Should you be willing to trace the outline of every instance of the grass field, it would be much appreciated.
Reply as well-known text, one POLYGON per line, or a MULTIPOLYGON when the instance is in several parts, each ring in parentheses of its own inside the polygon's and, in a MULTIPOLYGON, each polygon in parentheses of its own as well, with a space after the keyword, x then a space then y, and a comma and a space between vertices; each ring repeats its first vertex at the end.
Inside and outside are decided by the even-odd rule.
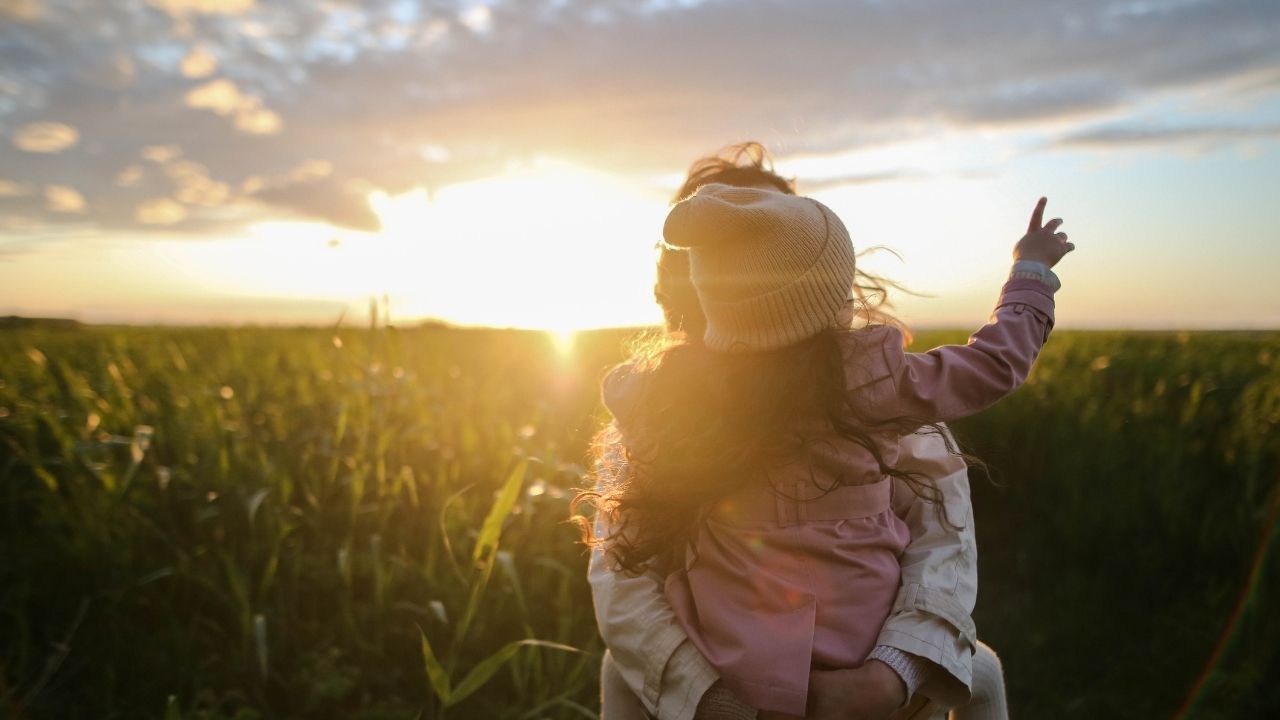
MULTIPOLYGON (((620 359, 623 333, 583 333, 567 355, 542 333, 425 328, 408 330, 33 328, 0 331, 0 713, 23 718, 390 718, 593 717, 600 651, 585 579, 585 557, 565 519, 570 489, 583 483, 586 442, 601 421, 596 384, 605 366, 620 359)), ((955 426, 961 441, 990 464, 992 479, 973 476, 981 565, 978 632, 1003 655, 1015 718, 1156 718, 1180 712, 1196 718, 1276 717, 1280 708, 1280 565, 1274 521, 1280 504, 1280 333, 1061 333, 1052 338, 1027 387, 995 408, 955 426)), ((922 334, 918 348, 964 336, 922 334)))

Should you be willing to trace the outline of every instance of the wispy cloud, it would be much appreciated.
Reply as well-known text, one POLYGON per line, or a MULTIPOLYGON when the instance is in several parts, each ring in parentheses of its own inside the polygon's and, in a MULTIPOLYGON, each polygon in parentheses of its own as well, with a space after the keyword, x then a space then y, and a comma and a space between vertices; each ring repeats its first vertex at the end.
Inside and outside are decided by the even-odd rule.
POLYGON ((86 208, 86 201, 79 191, 72 187, 64 185, 49 185, 44 188, 44 195, 46 206, 51 212, 69 214, 83 213, 86 208))
POLYGON ((185 100, 188 107, 209 110, 219 115, 232 117, 236 129, 253 134, 273 134, 279 132, 282 124, 279 115, 263 106, 261 98, 243 93, 233 82, 224 78, 219 78, 191 89, 186 93, 185 100))
POLYGON ((905 168, 869 173, 852 173, 817 179, 805 179, 801 189, 804 193, 813 193, 832 188, 856 185, 863 185, 922 179, 928 175, 918 170, 905 168))
POLYGON ((1092 128, 1064 135, 1053 142, 1054 146, 1064 148, 1104 149, 1172 145, 1216 146, 1227 143, 1280 137, 1280 124, 1252 126, 1232 125, 1192 126, 1188 127, 1112 126, 1092 128))
POLYGON ((197 47, 192 49, 183 57, 179 67, 182 74, 189 78, 197 79, 207 77, 215 72, 217 68, 217 57, 203 47, 197 47))
POLYGON ((135 221, 144 225, 171 225, 181 222, 187 216, 187 210, 185 206, 169 198, 155 198, 138 203, 133 214, 135 221))
POLYGON ((247 11, 255 5, 255 0, 147 0, 149 4, 156 8, 160 9, 175 17, 183 17, 189 14, 237 14, 247 11))
POLYGON ((33 191, 29 186, 12 180, 0 179, 0 198, 9 197, 21 197, 29 194, 33 191))
POLYGON ((13 134, 12 143, 15 148, 30 153, 56 153, 68 149, 76 144, 79 138, 77 130, 73 127, 62 123, 52 122, 34 122, 19 127, 13 134))

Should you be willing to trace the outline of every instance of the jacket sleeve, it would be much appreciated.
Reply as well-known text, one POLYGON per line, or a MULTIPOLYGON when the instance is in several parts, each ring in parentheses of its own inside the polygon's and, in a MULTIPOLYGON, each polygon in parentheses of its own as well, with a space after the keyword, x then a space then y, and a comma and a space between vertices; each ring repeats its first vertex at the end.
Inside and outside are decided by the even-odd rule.
MULTIPOLYGON (((718 674, 697 649, 679 623, 663 591, 662 578, 653 572, 634 577, 615 571, 601 549, 595 547, 590 556, 588 571, 599 631, 612 656, 620 676, 641 701, 647 712, 661 720, 688 720, 693 717, 702 696, 718 678, 718 674)), ((609 529, 604 513, 597 513, 596 533, 607 533, 609 529)))
POLYGON ((900 558, 902 584, 889 618, 883 626, 876 644, 889 646, 932 661, 945 672, 931 672, 920 691, 944 706, 959 706, 969 701, 972 682, 972 659, 977 635, 971 616, 977 594, 977 558, 967 468, 963 459, 950 453, 942 436, 928 430, 902 437, 898 469, 917 472, 933 481, 941 493, 951 527, 944 523, 937 506, 916 496, 904 482, 895 480, 894 509, 909 526, 912 540, 900 558))
POLYGON ((1053 289, 1038 280, 1017 278, 1007 281, 989 322, 970 337, 967 345, 947 345, 922 353, 904 353, 901 333, 896 328, 874 328, 869 336, 851 341, 855 346, 849 360, 857 366, 850 371, 850 388, 861 392, 859 401, 874 421, 908 417, 921 423, 957 419, 983 410, 1021 386, 1054 324, 1053 289), (873 357, 864 357, 869 349, 873 357))

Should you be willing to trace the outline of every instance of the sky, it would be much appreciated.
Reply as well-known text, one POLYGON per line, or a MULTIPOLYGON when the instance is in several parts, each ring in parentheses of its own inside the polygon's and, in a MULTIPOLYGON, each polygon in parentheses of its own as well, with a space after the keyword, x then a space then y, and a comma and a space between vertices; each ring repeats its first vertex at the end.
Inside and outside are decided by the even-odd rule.
POLYGON ((1280 236, 1273 217, 1280 194, 1280 2, 1187 0, 1035 2, 1023 0, 463 0, 458 2, 293 0, 0 0, 0 313, 119 323, 332 324, 366 317, 370 298, 384 298, 396 323, 438 318, 453 323, 570 330, 658 321, 652 294, 654 250, 671 197, 691 161, 730 143, 757 139, 774 152, 778 170, 842 217, 859 249, 889 247, 859 261, 915 291, 893 297, 900 315, 915 327, 977 327, 988 315, 1035 200, 1043 195, 1078 249, 1059 265, 1058 325, 1081 328, 1280 328, 1280 236))

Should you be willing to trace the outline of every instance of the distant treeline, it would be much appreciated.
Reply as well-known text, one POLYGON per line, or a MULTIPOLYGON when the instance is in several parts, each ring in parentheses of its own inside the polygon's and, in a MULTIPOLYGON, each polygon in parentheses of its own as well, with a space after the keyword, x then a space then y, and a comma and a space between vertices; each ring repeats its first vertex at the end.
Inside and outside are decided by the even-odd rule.
POLYGON ((66 318, 41 318, 10 315, 8 316, 0 316, 0 329, 37 328, 60 329, 69 330, 78 329, 84 326, 78 321, 66 318))

